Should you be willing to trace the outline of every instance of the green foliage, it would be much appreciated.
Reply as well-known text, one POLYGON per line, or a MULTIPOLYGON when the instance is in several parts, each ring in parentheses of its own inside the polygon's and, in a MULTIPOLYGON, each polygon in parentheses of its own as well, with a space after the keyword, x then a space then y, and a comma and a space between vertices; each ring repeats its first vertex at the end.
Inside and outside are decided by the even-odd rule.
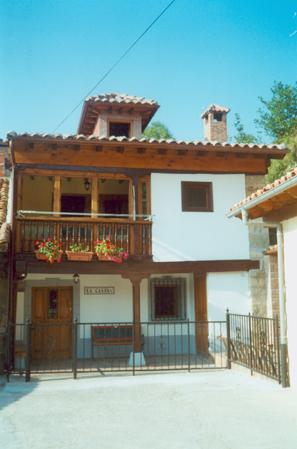
POLYGON ((293 86, 279 82, 275 82, 271 89, 272 95, 271 99, 266 100, 262 97, 259 98, 263 106, 258 112, 260 117, 254 122, 276 141, 275 142, 281 143, 289 137, 297 134, 297 82, 293 86))
POLYGON ((89 246, 84 245, 80 243, 75 243, 69 246, 70 253, 71 252, 76 253, 85 252, 89 252, 89 246))
POLYGON ((155 121, 145 129, 142 136, 148 139, 154 138, 155 139, 174 139, 173 135, 171 133, 167 127, 161 122, 159 121, 155 121))
POLYGON ((237 132, 237 133, 234 137, 236 143, 245 143, 249 144, 254 143, 258 143, 258 140, 254 135, 246 133, 244 130, 244 127, 241 121, 240 116, 237 112, 235 115, 235 120, 234 125, 237 132))
POLYGON ((269 182, 272 182, 277 179, 284 175, 285 173, 296 165, 296 161, 297 139, 297 134, 296 136, 285 138, 285 142, 289 150, 288 154, 281 160, 272 160, 265 179, 269 182))
POLYGON ((290 152, 285 156, 283 160, 272 160, 266 178, 268 182, 272 182, 276 179, 284 175, 288 170, 296 165, 297 135, 297 83, 293 85, 284 84, 276 81, 271 89, 272 95, 270 99, 266 100, 260 97, 263 107, 258 110, 259 118, 254 122, 278 143, 285 143, 290 152))

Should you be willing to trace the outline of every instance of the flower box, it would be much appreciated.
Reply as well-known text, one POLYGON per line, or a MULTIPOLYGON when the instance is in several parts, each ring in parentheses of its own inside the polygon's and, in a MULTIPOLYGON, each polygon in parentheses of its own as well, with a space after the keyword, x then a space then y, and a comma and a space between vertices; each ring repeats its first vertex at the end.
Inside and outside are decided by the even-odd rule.
POLYGON ((37 259, 40 260, 46 261, 51 264, 55 263, 55 262, 59 263, 62 261, 62 257, 63 251, 61 248, 62 247, 62 243, 49 237, 46 239, 41 240, 43 241, 35 241, 35 247, 36 249, 35 254, 37 259))
POLYGON ((111 242, 109 238, 108 238, 101 240, 97 240, 94 248, 96 255, 97 253, 98 260, 105 261, 110 261, 121 264, 123 260, 127 260, 128 256, 128 253, 123 250, 122 248, 118 247, 113 243, 111 242))
POLYGON ((98 260, 103 261, 112 261, 112 260, 111 256, 107 255, 103 255, 103 254, 96 253, 98 258, 98 260))
POLYGON ((47 261, 48 261, 48 259, 46 255, 45 254, 38 252, 40 251, 35 251, 35 255, 38 260, 47 261))
POLYGON ((68 260, 71 261, 78 261, 89 262, 91 261, 93 256, 93 252, 80 252, 66 251, 66 255, 68 260))
POLYGON ((111 261, 116 262, 114 263, 122 264, 123 262, 123 257, 121 256, 111 256, 111 261))

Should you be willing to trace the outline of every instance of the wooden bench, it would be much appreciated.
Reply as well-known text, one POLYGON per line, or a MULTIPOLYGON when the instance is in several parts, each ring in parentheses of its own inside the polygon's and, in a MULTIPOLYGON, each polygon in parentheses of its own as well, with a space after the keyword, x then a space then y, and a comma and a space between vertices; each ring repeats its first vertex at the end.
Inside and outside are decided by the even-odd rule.
POLYGON ((94 346, 104 346, 127 345, 133 345, 133 325, 126 325, 118 324, 120 325, 113 324, 115 325, 103 325, 91 326, 92 353, 92 358, 94 358, 94 346))

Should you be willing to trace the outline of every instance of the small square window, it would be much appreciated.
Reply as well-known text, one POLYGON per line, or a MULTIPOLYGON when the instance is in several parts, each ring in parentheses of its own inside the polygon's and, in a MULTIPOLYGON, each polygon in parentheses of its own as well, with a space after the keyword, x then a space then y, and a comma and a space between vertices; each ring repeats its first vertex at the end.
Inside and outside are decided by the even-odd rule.
POLYGON ((130 123, 110 122, 109 125, 109 136, 130 137, 130 123))
POLYGON ((212 182, 181 182, 182 192, 182 212, 213 212, 213 203, 212 182))

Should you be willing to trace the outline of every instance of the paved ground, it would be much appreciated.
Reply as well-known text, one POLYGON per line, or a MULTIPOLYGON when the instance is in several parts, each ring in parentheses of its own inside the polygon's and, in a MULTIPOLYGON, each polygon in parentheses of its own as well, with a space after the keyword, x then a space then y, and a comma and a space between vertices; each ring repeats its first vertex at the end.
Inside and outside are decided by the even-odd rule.
POLYGON ((27 384, 16 379, 0 390, 0 445, 2 449, 140 449, 297 449, 297 390, 283 389, 270 380, 249 377, 246 372, 238 372, 230 371, 171 374, 157 374, 132 376, 54 380, 50 377, 27 384))

